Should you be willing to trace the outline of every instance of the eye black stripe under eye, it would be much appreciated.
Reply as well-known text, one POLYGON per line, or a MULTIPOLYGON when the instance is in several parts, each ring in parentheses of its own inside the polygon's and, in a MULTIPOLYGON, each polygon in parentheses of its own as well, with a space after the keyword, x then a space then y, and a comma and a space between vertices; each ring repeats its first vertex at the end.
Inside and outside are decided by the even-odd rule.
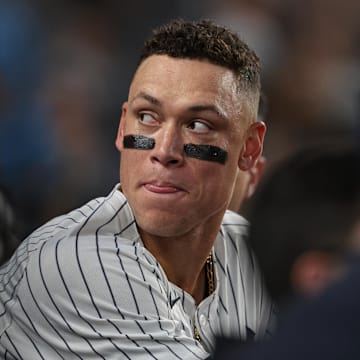
POLYGON ((210 145, 185 144, 184 147, 185 154, 190 157, 196 158, 197 159, 217 162, 221 164, 224 164, 227 158, 227 152, 223 149, 219 147, 210 145))
MULTIPOLYGON (((227 152, 223 149, 219 147, 211 145, 207 145, 185 144, 184 149, 185 155, 194 158, 201 160, 217 162, 221 164, 224 164, 227 158, 227 152)), ((126 135, 123 140, 123 144, 125 148, 143 150, 149 150, 155 148, 155 139, 151 138, 141 135, 126 135)))
POLYGON ((123 144, 125 148, 135 149, 144 150, 149 150, 154 148, 155 146, 155 139, 140 135, 126 135, 123 140, 123 144))

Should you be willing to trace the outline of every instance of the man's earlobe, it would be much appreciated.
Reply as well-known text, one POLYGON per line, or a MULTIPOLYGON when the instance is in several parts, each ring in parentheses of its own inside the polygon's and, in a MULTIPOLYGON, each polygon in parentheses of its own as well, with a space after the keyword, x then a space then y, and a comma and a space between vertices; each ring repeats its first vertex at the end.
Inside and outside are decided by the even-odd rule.
POLYGON ((241 155, 239 161, 239 165, 238 163, 240 169, 246 171, 252 168, 256 163, 262 154, 264 137, 265 136, 266 128, 265 124, 262 122, 256 122, 251 124, 247 132, 246 136, 241 155))

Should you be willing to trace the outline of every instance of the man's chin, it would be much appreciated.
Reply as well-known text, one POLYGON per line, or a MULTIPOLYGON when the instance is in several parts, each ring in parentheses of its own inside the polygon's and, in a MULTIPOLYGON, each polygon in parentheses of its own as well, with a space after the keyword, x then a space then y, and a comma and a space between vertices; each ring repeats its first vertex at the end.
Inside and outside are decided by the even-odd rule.
POLYGON ((188 232, 186 224, 180 224, 178 216, 172 219, 168 217, 167 218, 153 219, 148 219, 145 221, 138 221, 137 223, 139 230, 141 236, 146 235, 150 237, 169 238, 180 237, 184 235, 188 232))

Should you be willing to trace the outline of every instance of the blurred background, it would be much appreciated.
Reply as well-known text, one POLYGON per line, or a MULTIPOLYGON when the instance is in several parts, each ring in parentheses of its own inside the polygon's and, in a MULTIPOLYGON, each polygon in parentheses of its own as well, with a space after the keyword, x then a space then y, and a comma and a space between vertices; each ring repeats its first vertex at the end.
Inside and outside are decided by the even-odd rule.
POLYGON ((360 90, 360 2, 356 0, 169 0, 134 0, 127 2, 115 0, 0 0, 0 184, 5 188, 14 208, 18 220, 17 237, 22 238, 45 221, 79 206, 94 197, 106 195, 118 181, 119 155, 114 145, 122 104, 126 99, 128 86, 138 60, 138 54, 144 39, 148 36, 152 28, 174 17, 189 19, 210 18, 235 30, 260 56, 263 68, 263 89, 267 97, 267 115, 268 131, 265 146, 268 167, 304 143, 317 142, 320 136, 336 136, 340 133, 358 132, 360 90))

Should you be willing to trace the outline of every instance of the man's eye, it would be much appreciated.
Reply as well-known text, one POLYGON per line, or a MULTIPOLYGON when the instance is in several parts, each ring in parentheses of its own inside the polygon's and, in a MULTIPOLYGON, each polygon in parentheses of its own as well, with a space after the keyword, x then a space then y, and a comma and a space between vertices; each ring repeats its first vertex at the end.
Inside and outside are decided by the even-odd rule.
POLYGON ((156 121, 156 119, 151 114, 147 113, 141 113, 139 117, 140 117, 140 121, 145 124, 149 124, 150 125, 155 123, 156 121))
POLYGON ((205 123, 201 121, 194 121, 190 123, 189 128, 197 132, 204 133, 204 132, 208 132, 210 129, 210 127, 205 123))

